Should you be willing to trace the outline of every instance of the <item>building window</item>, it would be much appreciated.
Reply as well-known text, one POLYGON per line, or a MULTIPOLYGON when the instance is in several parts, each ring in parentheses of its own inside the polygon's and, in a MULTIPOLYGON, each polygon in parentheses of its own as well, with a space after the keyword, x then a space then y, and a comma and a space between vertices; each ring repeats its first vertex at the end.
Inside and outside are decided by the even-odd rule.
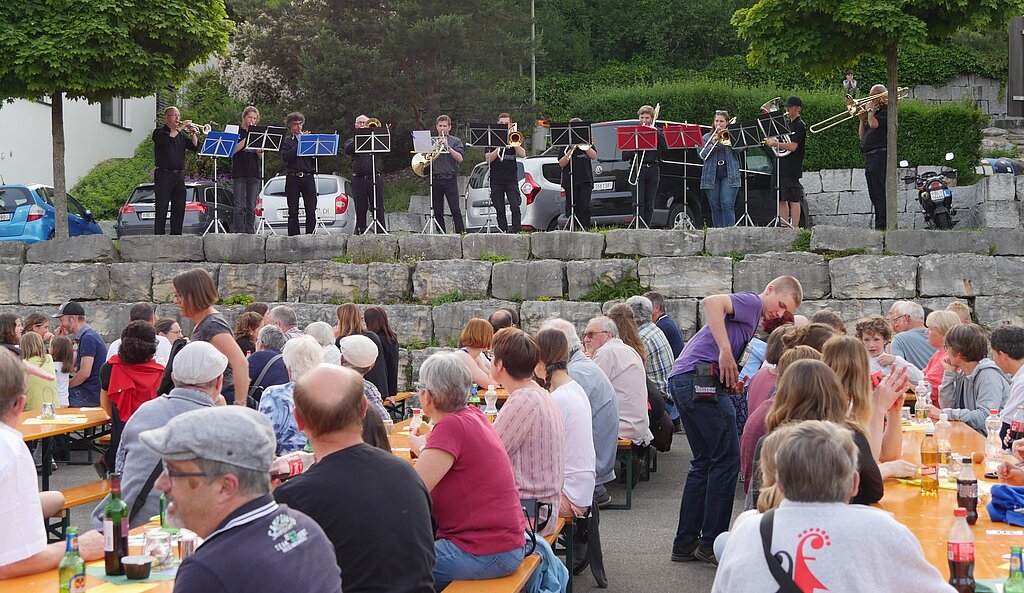
POLYGON ((101 122, 120 127, 125 127, 124 116, 124 98, 116 97, 101 103, 101 122))
POLYGON ((45 105, 52 106, 52 101, 50 95, 42 95, 36 100, 37 102, 45 105))

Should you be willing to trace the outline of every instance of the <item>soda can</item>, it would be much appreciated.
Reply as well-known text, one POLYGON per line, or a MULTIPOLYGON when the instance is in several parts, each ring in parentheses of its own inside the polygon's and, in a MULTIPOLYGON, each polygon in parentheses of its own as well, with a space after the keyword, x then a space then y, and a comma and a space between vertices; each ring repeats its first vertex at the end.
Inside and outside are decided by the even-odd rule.
POLYGON ((182 533, 178 542, 179 552, 179 558, 183 561, 195 552, 196 544, 196 535, 192 533, 182 533))

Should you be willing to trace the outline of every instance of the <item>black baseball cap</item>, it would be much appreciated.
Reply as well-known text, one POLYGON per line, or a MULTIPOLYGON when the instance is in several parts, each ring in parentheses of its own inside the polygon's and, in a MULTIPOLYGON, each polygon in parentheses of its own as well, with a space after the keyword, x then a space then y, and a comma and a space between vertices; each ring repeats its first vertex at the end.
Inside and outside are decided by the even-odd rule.
POLYGON ((73 301, 68 301, 61 305, 57 313, 51 315, 51 318, 59 318, 65 315, 85 316, 86 314, 82 305, 73 301))
POLYGON ((789 97, 786 101, 785 104, 786 107, 802 107, 802 102, 799 97, 794 95, 789 97))

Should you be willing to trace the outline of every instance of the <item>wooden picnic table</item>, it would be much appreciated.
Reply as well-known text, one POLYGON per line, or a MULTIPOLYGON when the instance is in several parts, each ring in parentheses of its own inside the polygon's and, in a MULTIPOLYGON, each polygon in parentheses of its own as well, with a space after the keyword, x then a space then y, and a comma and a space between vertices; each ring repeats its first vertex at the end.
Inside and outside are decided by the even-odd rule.
MULTIPOLYGON (((37 440, 41 440, 42 456, 41 490, 49 490, 53 449, 53 438, 57 436, 68 435, 85 430, 103 426, 110 422, 110 416, 101 408, 58 408, 55 420, 40 420, 38 411, 30 411, 22 412, 16 429, 23 434, 23 440, 27 442, 37 440)), ((73 440, 79 441, 96 439, 110 431, 101 431, 90 436, 73 440)))

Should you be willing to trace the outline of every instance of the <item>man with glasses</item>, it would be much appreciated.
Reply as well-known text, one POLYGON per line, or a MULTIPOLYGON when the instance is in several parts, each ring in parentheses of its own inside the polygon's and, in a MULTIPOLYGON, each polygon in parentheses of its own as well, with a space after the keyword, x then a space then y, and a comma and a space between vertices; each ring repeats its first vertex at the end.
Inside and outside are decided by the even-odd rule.
POLYGON ((140 433, 139 440, 162 459, 162 471, 156 481, 156 488, 167 496, 167 518, 195 532, 204 541, 194 554, 183 560, 176 574, 175 593, 209 592, 298 591, 313 593, 341 593, 341 579, 333 547, 321 528, 305 514, 275 502, 270 493, 270 473, 276 442, 269 420, 259 412, 243 406, 224 406, 194 410, 173 418, 165 426, 140 433))
POLYGON ((646 374, 643 362, 639 354, 619 338, 617 326, 612 320, 604 316, 598 316, 590 320, 583 335, 583 344, 587 354, 607 376, 615 390, 619 413, 619 438, 627 439, 639 445, 646 444, 651 440, 647 410, 647 397, 646 374))
MULTIPOLYGON (((223 381, 223 374, 228 362, 227 358, 208 342, 192 342, 181 349, 175 357, 172 376, 175 386, 169 393, 142 404, 125 424, 116 456, 115 469, 122 474, 122 498, 132 511, 129 522, 132 528, 146 524, 152 516, 159 513, 160 492, 153 488, 159 469, 160 457, 140 442, 139 435, 144 431, 164 426, 173 418, 193 410, 225 404, 220 392, 223 381)), ((102 527, 104 512, 108 499, 104 499, 93 511, 92 524, 98 528, 102 527)))
POLYGON ((888 313, 887 319, 895 334, 890 347, 891 354, 901 357, 920 369, 924 369, 935 352, 935 348, 928 343, 924 320, 925 316, 923 306, 910 301, 896 301, 891 307, 888 313))

